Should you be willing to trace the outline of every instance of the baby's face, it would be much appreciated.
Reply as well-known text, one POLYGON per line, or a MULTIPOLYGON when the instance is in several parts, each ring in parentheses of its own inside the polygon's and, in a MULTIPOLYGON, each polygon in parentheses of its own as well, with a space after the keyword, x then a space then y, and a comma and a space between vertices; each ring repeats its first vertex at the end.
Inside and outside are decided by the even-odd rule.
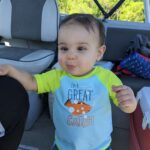
POLYGON ((99 41, 99 37, 98 30, 95 34, 91 29, 90 31, 86 30, 83 26, 76 24, 67 24, 69 25, 65 25, 60 28, 58 36, 58 59, 59 63, 64 70, 72 75, 76 76, 80 76, 84 75, 88 73, 92 70, 94 65, 97 60, 101 59, 105 50, 103 47, 100 47, 98 41, 99 41))

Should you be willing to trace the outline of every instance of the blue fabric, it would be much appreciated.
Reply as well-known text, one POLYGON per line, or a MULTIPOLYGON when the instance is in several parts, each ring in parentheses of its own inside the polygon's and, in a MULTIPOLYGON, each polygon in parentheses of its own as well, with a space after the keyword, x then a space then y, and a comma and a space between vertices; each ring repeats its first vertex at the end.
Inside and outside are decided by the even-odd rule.
POLYGON ((143 56, 136 52, 131 53, 128 57, 127 57, 123 60, 121 62, 119 66, 123 69, 126 69, 131 72, 137 76, 145 78, 150 79, 150 59, 147 58, 143 56))
MULTIPOLYGON (((51 150, 59 150, 56 145, 54 145, 51 150)), ((109 147, 105 150, 112 150, 111 147, 109 147)))
POLYGON ((95 75, 89 78, 85 78, 77 80, 69 77, 65 75, 61 80, 61 87, 56 90, 53 111, 53 119, 56 129, 56 143, 60 146, 62 150, 74 150, 72 149, 81 150, 101 150, 108 145, 111 141, 110 135, 112 131, 111 108, 109 97, 109 94, 107 89, 95 75), (83 103, 83 107, 87 105, 91 107, 91 110, 82 114, 74 114, 73 107, 66 107, 68 102, 75 105, 78 101, 83 103), (94 148, 96 144, 97 148, 94 148))

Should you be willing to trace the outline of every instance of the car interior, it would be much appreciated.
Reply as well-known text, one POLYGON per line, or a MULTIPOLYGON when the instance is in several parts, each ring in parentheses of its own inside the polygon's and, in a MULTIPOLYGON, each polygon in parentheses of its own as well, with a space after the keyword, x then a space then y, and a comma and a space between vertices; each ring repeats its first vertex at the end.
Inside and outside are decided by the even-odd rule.
MULTIPOLYGON (((10 64, 20 69, 27 71, 33 74, 40 73, 44 72, 52 68, 52 67, 57 61, 57 37, 60 21, 69 14, 64 15, 60 14, 57 2, 56 0, 0 0, 0 64, 10 64)), ((53 95, 51 93, 39 95, 35 92, 27 91, 29 96, 30 109, 29 110, 24 133, 18 150, 46 150, 50 149, 53 144, 54 138, 55 129, 52 121, 51 108, 53 99, 53 95)), ((103 59, 105 61, 110 61, 116 65, 125 55, 126 50, 133 39, 137 33, 147 35, 150 39, 150 24, 145 22, 146 23, 139 23, 123 21, 119 21, 109 20, 109 18, 122 4, 126 0, 119 0, 117 4, 107 13, 105 11, 97 0, 93 0, 103 14, 105 18, 97 18, 103 22, 106 30, 106 45, 107 49, 103 59)), ((112 104, 113 120, 112 147, 113 150, 130 150, 130 115, 122 112, 112 104)), ((123 83, 133 88, 135 94, 144 86, 150 86, 150 80, 145 79, 138 77, 134 78, 127 76, 122 76, 121 79, 123 83)))

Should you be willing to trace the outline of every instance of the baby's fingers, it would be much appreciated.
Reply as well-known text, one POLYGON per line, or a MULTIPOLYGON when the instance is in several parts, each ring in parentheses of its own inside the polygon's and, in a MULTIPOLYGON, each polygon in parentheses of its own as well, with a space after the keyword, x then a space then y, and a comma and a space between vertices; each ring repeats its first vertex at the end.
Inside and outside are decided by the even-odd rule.
POLYGON ((123 101, 119 102, 119 106, 122 108, 123 108, 127 107, 126 108, 129 107, 130 107, 131 103, 130 100, 125 100, 127 101, 123 101))
POLYGON ((121 91, 124 90, 128 89, 128 86, 123 85, 117 86, 113 85, 112 88, 113 91, 116 92, 116 93, 121 91))
POLYGON ((8 71, 6 66, 4 65, 0 65, 0 75, 6 75, 8 71))
POLYGON ((123 102, 124 101, 130 100, 131 98, 130 94, 126 93, 128 92, 123 91, 123 92, 116 94, 116 98, 117 98, 119 103, 123 102))

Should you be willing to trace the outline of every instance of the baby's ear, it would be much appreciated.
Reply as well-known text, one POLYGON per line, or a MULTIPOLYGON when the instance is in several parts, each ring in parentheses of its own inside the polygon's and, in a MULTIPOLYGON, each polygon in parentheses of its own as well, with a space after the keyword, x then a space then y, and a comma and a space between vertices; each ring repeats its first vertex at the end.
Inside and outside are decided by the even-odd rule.
POLYGON ((99 47, 98 52, 97 61, 101 60, 104 54, 106 49, 106 45, 103 45, 99 47))

